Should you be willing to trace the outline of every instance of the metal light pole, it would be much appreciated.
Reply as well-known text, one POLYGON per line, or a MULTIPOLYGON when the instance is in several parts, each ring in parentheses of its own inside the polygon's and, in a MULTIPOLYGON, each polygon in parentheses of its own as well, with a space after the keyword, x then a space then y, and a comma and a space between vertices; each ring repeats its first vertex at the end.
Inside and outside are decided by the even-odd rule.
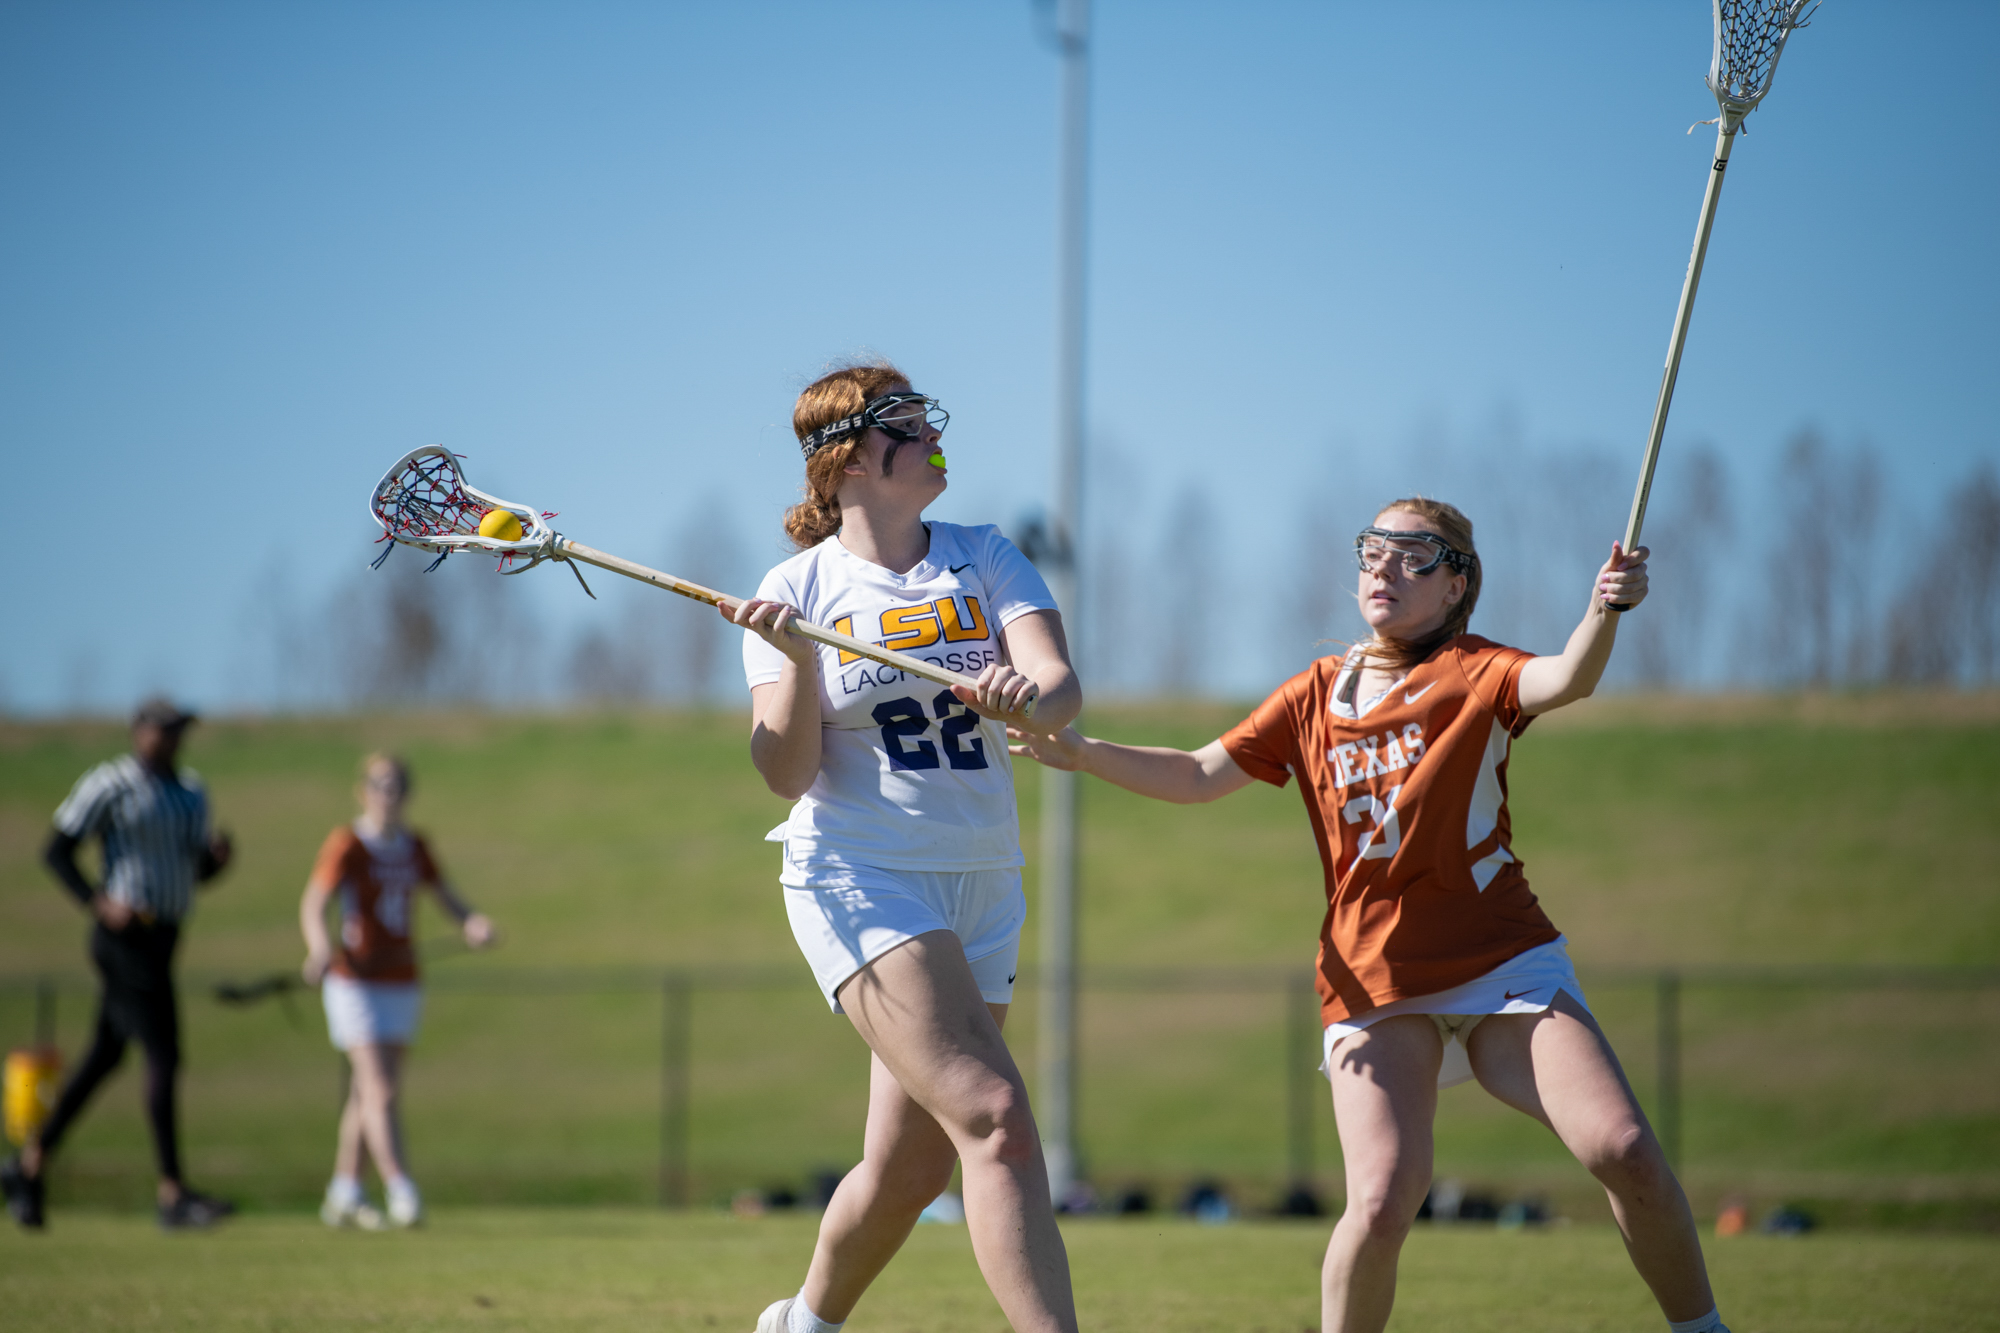
MULTIPOLYGON (((1056 456, 1055 498, 1044 570, 1065 620, 1073 656, 1082 638, 1080 559, 1084 417, 1085 283, 1088 164, 1089 0, 1055 0, 1054 38, 1062 60, 1056 456)), ((1041 942, 1040 1081, 1037 1111, 1052 1193, 1058 1208, 1076 1180, 1075 1122, 1078 793, 1076 774, 1043 769, 1041 942)))

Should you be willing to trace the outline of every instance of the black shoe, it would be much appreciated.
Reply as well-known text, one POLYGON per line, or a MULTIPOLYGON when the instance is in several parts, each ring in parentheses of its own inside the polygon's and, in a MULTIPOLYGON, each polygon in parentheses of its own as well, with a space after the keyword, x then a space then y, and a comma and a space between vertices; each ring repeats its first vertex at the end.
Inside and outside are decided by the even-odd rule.
POLYGON ((158 1222, 162 1229, 168 1230, 208 1228, 234 1212, 236 1206, 229 1201, 204 1195, 193 1190, 183 1189, 178 1199, 173 1204, 161 1204, 158 1208, 158 1222))
POLYGON ((0 1188, 3 1188, 8 1211, 24 1229, 38 1230, 44 1228, 44 1210, 45 1188, 43 1179, 39 1175, 31 1177, 25 1174, 17 1156, 0 1165, 0 1188))

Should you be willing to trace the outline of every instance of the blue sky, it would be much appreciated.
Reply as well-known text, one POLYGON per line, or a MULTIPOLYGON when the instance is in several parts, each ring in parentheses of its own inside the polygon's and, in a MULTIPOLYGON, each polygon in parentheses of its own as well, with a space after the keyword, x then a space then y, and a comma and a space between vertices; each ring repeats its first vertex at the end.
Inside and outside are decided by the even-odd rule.
MULTIPOLYGON (((799 482, 787 421, 795 390, 831 357, 885 353, 950 406, 953 484, 939 517, 1013 524, 1047 494, 1053 421, 1056 60, 1036 39, 1030 3, 437 3, 17 3, 0 9, 0 439, 13 532, 0 701, 20 712, 117 707, 159 685, 219 708, 260 702, 235 666, 269 602, 321 607, 369 556, 365 496, 385 465, 417 444, 450 444, 484 488, 562 512, 557 526, 591 545, 659 562, 722 524, 747 587, 780 554, 775 518, 799 482)), ((1479 511, 1479 478, 1522 459, 1602 458, 1620 479, 1574 517, 1607 541, 1621 525, 1695 218, 1707 156, 1709 14, 1698 0, 1606 6, 1097 3, 1089 401, 1092 521, 1142 567, 1172 544, 1176 496, 1206 505, 1214 594, 1245 618, 1283 622, 1303 511, 1354 524, 1386 494, 1422 485, 1479 511)), ((1729 460, 1741 523, 1755 529, 1785 437, 1805 424, 1878 450, 1907 517, 2000 449, 1987 392, 1997 346, 2000 11, 1985 5, 1870 6, 1833 0, 1788 49, 1774 91, 1735 152, 1670 429, 1661 485, 1691 442, 1708 441, 1729 460)), ((507 587, 542 639, 557 645, 612 612, 545 570, 507 587)), ((1221 648, 1207 687, 1251 692, 1275 682, 1268 653, 1221 648)))

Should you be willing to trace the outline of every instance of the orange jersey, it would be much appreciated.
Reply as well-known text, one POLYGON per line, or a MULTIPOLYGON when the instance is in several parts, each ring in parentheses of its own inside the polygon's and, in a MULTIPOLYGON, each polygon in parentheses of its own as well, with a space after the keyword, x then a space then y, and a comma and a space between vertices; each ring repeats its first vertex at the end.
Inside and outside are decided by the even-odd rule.
POLYGON ((1448 642, 1357 719, 1335 696, 1345 674, 1342 658, 1324 658, 1288 682, 1221 739, 1231 758, 1252 777, 1281 786, 1297 774, 1324 866, 1328 907, 1321 931, 1317 983, 1325 1022, 1342 1021, 1392 1001, 1444 991, 1475 979, 1523 951, 1558 938, 1511 850, 1506 773, 1511 742, 1529 723, 1519 709, 1519 673, 1532 655, 1467 634, 1448 642))
POLYGON ((370 845, 349 825, 331 832, 319 852, 311 881, 336 890, 340 907, 339 944, 329 970, 338 975, 363 981, 414 982, 418 974, 411 933, 415 891, 423 885, 440 883, 440 874, 421 836, 405 831, 394 839, 370 845))

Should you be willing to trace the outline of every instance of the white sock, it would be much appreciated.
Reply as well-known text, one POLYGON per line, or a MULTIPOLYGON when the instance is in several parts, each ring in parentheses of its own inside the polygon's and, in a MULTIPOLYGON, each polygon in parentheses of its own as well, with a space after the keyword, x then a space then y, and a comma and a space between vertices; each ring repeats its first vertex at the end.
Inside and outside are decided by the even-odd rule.
POLYGON ((801 1292, 795 1299, 788 1313, 787 1325, 788 1333, 837 1333, 844 1327, 844 1323, 832 1323, 822 1320, 809 1309, 801 1292))
POLYGON ((335 1175, 330 1181, 326 1193, 326 1201, 338 1207, 351 1207, 360 1204, 364 1197, 360 1181, 354 1176, 335 1175))
POLYGON ((405 1200, 415 1204, 419 1197, 417 1188, 412 1180, 406 1176, 400 1176, 386 1182, 385 1187, 386 1196, 390 1201, 405 1200))
POLYGON ((1718 1308, 1712 1308, 1709 1312, 1692 1320, 1668 1322, 1673 1333, 1728 1333, 1727 1329, 1720 1319, 1718 1308))

